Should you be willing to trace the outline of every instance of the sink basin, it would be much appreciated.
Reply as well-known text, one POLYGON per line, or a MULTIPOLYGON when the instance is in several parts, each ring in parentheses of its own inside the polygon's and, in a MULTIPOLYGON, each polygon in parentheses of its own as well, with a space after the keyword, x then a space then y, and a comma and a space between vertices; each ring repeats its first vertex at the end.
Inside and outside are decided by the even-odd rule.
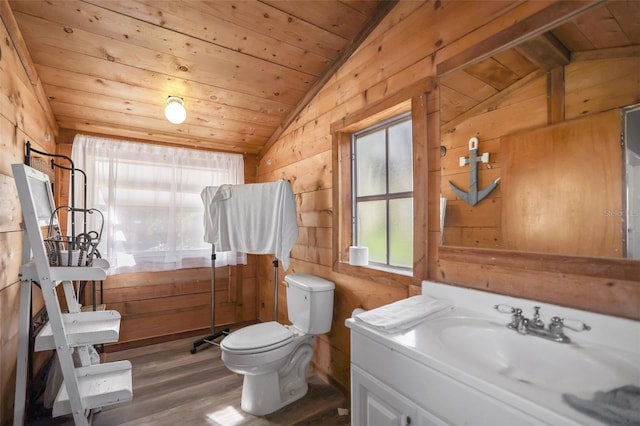
POLYGON ((484 318, 456 317, 445 317, 424 322, 435 335, 433 341, 450 361, 466 368, 472 368, 482 374, 497 374, 508 379, 530 385, 558 392, 583 393, 591 394, 599 390, 608 390, 615 387, 628 384, 640 385, 640 370, 638 366, 639 360, 628 354, 620 354, 615 351, 602 346, 558 343, 534 336, 519 334, 500 323, 484 318))

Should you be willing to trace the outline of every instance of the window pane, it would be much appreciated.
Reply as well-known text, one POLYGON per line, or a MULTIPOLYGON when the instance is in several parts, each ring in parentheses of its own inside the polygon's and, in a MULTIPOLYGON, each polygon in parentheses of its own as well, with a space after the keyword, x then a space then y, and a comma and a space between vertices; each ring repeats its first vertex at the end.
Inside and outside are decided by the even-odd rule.
POLYGON ((387 260, 386 252, 387 250, 387 238, 386 234, 387 222, 386 201, 370 201, 357 203, 358 225, 358 234, 357 245, 369 247, 369 260, 372 262, 382 263, 386 264, 387 260))
POLYGON ((413 191, 412 145, 412 125, 410 120, 393 126, 388 129, 389 141, 389 193, 413 191))
POLYGON ((385 131, 379 131, 365 136, 357 137, 355 145, 357 158, 356 165, 357 189, 357 196, 373 195, 386 193, 386 156, 385 131))
POLYGON ((413 268, 413 200, 409 198, 390 200, 389 204, 390 228, 390 265, 395 266, 413 268))

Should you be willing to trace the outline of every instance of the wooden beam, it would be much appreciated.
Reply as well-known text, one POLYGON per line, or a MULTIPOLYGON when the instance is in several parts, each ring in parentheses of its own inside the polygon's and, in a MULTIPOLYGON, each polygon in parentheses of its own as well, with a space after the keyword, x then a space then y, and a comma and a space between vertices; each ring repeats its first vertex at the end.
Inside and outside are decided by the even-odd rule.
POLYGON ((481 41, 454 56, 443 61, 436 66, 436 72, 438 76, 443 76, 464 68, 469 65, 488 58, 500 52, 516 46, 523 42, 539 35, 602 3, 602 0, 587 0, 580 1, 557 2, 524 19, 517 21, 512 25, 481 41))
POLYGON ((550 71, 559 67, 570 64, 570 52, 551 32, 547 32, 530 40, 525 41, 519 45, 515 47, 517 51, 539 67, 547 71, 550 71))
POLYGON ((294 107, 277 128, 260 152, 261 158, 278 139, 296 118, 301 111, 305 108, 333 75, 351 56, 367 37, 393 8, 397 4, 398 0, 381 1, 381 3, 375 14, 369 21, 366 27, 347 45, 333 64, 323 73, 306 93, 304 97, 294 107))
POLYGON ((564 67, 560 66, 547 72, 547 120, 548 124, 552 124, 564 121, 565 117, 565 92, 564 67))

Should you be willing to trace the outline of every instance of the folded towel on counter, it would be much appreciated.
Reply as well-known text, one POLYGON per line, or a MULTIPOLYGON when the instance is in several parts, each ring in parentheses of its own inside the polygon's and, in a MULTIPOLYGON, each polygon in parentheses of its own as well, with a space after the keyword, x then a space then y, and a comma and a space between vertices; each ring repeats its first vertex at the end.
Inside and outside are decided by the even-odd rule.
POLYGON ((453 308, 452 301, 441 299, 437 299, 424 295, 419 295, 405 299, 371 310, 356 314, 354 317, 355 320, 366 324, 381 331, 389 333, 394 333, 406 330, 416 325, 429 316, 447 309, 453 308))
POLYGON ((626 385, 606 392, 600 391, 594 393, 593 399, 583 399, 570 394, 563 394, 563 400, 575 409, 610 425, 619 426, 640 426, 640 387, 632 385, 626 385))

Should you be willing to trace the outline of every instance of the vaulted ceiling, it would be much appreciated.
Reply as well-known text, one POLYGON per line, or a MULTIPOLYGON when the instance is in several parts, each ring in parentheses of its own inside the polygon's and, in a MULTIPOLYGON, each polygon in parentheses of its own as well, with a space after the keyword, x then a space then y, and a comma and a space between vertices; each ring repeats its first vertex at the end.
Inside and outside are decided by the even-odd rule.
POLYGON ((124 137, 234 152, 257 153, 270 139, 275 138, 341 62, 350 54, 393 5, 393 1, 369 0, 334 0, 312 1, 286 0, 223 0, 209 1, 187 0, 10 0, 10 5, 59 127, 124 137), (182 97, 188 114, 186 121, 179 125, 168 123, 163 112, 168 96, 182 97))
MULTIPOLYGON (((233 152, 258 153, 275 140, 325 82, 394 5, 394 1, 382 0, 53 0, 9 0, 10 5, 59 127, 88 132, 233 152), (164 118, 163 111, 168 96, 183 97, 188 116, 183 124, 173 125, 164 118)), ((548 32, 458 71, 445 74, 441 80, 441 119, 446 123, 490 100, 496 93, 574 61, 601 57, 636 56, 640 54, 640 0, 618 0, 599 5, 548 32)), ((482 2, 469 2, 475 7, 482 2)))

